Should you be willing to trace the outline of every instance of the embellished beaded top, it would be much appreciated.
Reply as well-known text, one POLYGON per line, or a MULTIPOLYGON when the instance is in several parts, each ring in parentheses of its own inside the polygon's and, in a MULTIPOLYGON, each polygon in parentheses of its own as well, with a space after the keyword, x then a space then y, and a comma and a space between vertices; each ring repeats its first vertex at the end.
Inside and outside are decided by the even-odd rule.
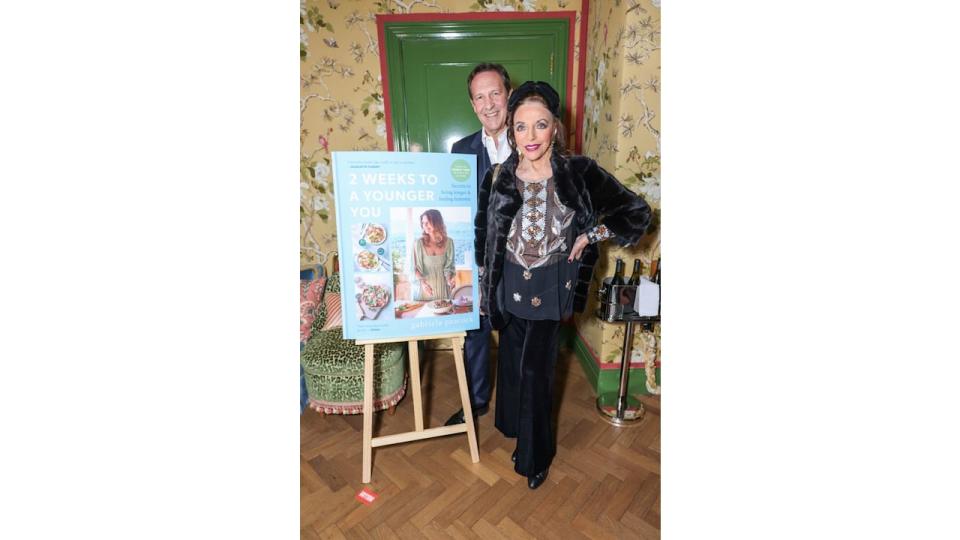
POLYGON ((517 179, 517 185, 523 200, 521 207, 514 219, 507 237, 507 260, 528 269, 535 268, 551 264, 567 254, 572 241, 570 229, 575 213, 561 203, 556 193, 554 179, 551 177, 543 181, 529 182, 517 179))

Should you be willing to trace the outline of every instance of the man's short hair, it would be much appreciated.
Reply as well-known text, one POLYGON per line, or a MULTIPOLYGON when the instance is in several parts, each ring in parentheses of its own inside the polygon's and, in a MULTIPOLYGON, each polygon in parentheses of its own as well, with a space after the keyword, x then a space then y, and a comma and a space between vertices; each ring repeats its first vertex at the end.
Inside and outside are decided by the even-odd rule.
POLYGON ((498 73, 501 77, 505 89, 508 95, 511 90, 511 84, 509 75, 507 71, 502 65, 495 63, 481 63, 476 66, 473 69, 467 77, 467 83, 468 95, 471 101, 473 98, 471 88, 471 83, 475 76, 482 72, 491 71, 498 73))

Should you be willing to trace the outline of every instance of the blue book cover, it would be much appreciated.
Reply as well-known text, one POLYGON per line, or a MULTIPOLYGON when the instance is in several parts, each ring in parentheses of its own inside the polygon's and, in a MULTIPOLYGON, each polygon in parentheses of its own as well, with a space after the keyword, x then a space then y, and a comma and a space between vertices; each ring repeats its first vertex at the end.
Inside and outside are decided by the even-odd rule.
POLYGON ((474 155, 418 152, 332 152, 337 233, 340 258, 343 334, 345 339, 415 339, 479 328, 478 276, 474 258, 474 219, 477 209, 476 159, 474 155))

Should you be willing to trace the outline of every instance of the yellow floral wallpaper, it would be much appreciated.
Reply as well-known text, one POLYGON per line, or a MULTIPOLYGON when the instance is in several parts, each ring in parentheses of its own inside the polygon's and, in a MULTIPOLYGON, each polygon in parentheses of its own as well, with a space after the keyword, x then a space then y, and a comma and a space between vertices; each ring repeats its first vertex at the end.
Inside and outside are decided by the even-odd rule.
POLYGON ((300 18, 301 94, 300 102, 301 130, 300 182, 301 188, 301 267, 324 262, 336 251, 335 224, 330 161, 332 151, 363 150, 387 150, 384 111, 376 21, 376 14, 494 12, 577 11, 574 49, 572 118, 575 119, 576 105, 581 0, 301 0, 300 18))
MULTIPOLYGON (((633 191, 643 195, 655 210, 654 229, 639 248, 623 249, 610 244, 596 269, 594 279, 596 284, 611 273, 616 257, 624 258, 629 273, 634 258, 641 258, 645 273, 660 255, 659 228, 660 198, 660 0, 592 1, 589 6, 584 107, 584 138, 583 153, 594 158, 633 191)), ((623 325, 600 322, 590 314, 597 308, 595 299, 578 319, 578 332, 605 364, 620 364, 623 338, 623 325)), ((652 333, 635 331, 631 362, 644 363, 651 357, 659 364, 659 324, 652 333)), ((648 384, 649 392, 660 391, 648 384)))
MULTIPOLYGON (((336 249, 334 209, 332 194, 331 152, 339 150, 386 150, 386 129, 375 16, 381 14, 491 12, 576 11, 571 121, 576 122, 582 0, 301 0, 300 21, 301 90, 300 103, 301 127, 300 183, 301 187, 301 265, 325 264, 336 249)), ((659 130, 660 54, 660 0, 591 0, 589 4, 584 107, 584 136, 582 153, 593 158, 633 190, 644 195, 660 216, 660 134, 659 130)), ((596 322, 590 306, 578 323, 579 332, 605 363, 619 362, 623 326, 596 322)), ((645 270, 659 255, 659 231, 653 233, 644 247, 626 251, 610 245, 596 270, 596 281, 610 273, 611 262, 620 255, 631 268, 634 256, 643 259, 645 270)), ((659 353, 659 341, 639 331, 635 341, 634 362, 659 353)))

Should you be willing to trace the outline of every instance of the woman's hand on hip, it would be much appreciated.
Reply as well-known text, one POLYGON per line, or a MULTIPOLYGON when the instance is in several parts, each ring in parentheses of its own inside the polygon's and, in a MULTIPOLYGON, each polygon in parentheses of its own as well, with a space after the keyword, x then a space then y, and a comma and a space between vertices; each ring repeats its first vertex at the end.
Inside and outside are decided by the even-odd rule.
POLYGON ((568 262, 571 262, 575 259, 579 260, 582 256, 583 251, 588 244, 589 246, 589 240, 586 234, 580 234, 575 241, 568 258, 568 262))

